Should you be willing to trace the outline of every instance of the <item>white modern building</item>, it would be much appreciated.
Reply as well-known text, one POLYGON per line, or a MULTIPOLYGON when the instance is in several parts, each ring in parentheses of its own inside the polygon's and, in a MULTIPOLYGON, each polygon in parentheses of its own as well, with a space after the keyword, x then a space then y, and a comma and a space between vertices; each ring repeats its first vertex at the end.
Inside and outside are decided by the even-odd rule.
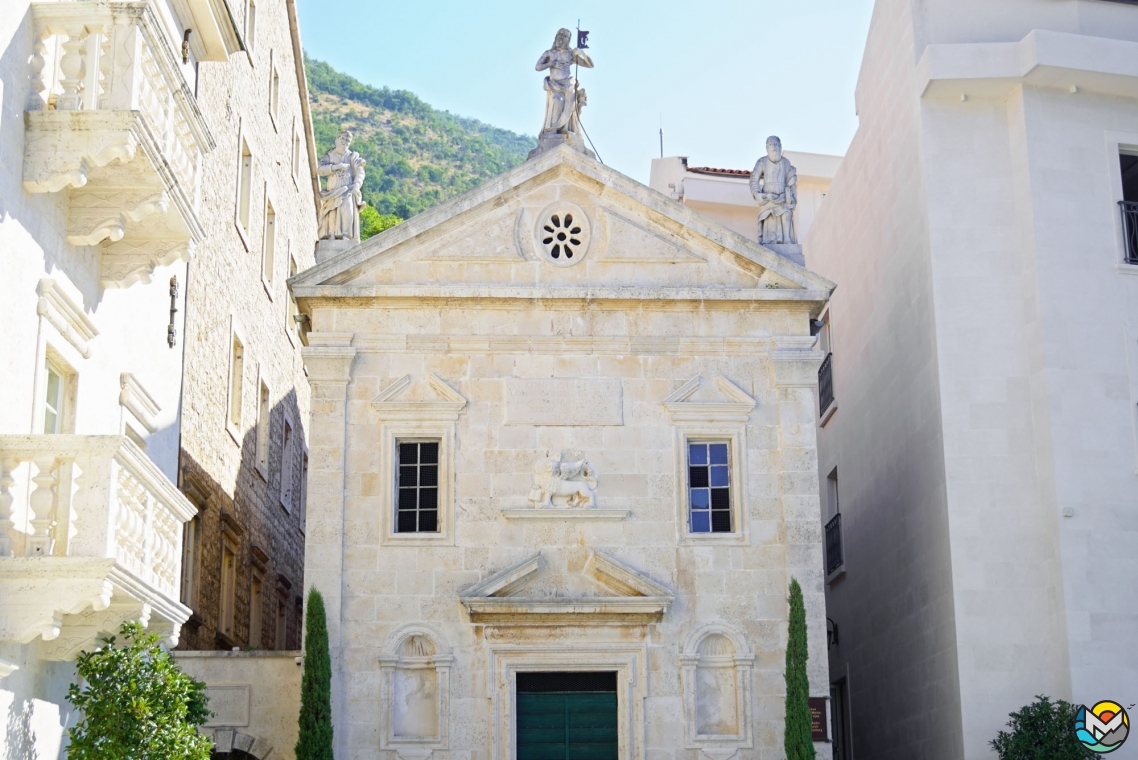
MULTIPOLYGON (((649 186, 749 239, 757 239, 758 204, 749 187, 750 169, 738 169, 690 166, 688 157, 672 156, 652 160, 649 186)), ((797 206, 794 213, 795 230, 801 243, 809 230, 841 162, 842 157, 785 150, 784 155, 797 169, 798 183, 797 206)), ((756 156, 763 155, 764 149, 759 141, 756 156)))
POLYGON ((810 266, 839 285, 821 325, 822 345, 833 357, 823 367, 819 451, 829 546, 827 604, 832 639, 830 668, 842 758, 984 758, 1008 715, 1041 694, 1089 705, 1107 698, 1130 704, 1138 699, 1138 661, 1131 655, 1138 624, 1138 434, 1138 257, 1131 219, 1138 135, 1138 5, 1100 0, 877 0, 857 91, 859 129, 804 244, 810 266))

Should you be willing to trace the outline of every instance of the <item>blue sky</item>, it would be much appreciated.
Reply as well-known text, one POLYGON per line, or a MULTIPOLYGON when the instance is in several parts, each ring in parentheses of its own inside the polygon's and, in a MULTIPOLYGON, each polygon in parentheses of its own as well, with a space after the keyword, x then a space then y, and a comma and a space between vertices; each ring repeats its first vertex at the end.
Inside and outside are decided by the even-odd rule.
POLYGON ((387 3, 374 0, 298 0, 302 39, 309 54, 369 84, 413 91, 432 106, 522 133, 537 134, 544 109, 543 76, 532 67, 561 26, 588 28, 595 70, 581 70, 580 81, 589 94, 583 121, 604 162, 646 183, 651 159, 659 155, 658 129, 663 122, 666 155, 689 155, 691 164, 749 168, 762 153, 766 135, 779 134, 787 150, 843 154, 857 127, 853 94, 872 9, 872 0, 692 0, 547 2, 420 0, 387 3))

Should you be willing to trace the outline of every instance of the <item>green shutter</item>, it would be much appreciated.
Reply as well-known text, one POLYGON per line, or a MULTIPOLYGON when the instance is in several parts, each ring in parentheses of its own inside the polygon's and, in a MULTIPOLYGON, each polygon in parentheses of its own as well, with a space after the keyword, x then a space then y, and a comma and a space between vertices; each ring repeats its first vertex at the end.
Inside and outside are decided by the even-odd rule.
POLYGON ((618 760, 617 717, 617 694, 609 692, 533 692, 517 694, 517 760, 618 760))

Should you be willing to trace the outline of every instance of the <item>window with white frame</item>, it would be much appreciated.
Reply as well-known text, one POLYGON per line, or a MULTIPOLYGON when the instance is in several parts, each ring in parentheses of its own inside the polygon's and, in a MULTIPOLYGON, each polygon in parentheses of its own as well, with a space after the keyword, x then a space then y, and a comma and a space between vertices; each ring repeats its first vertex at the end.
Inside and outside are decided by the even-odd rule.
POLYGON ((271 68, 269 111, 275 127, 279 117, 279 102, 280 78, 274 62, 271 68))
POLYGON ((396 533, 438 533, 439 461, 440 442, 436 440, 399 440, 397 444, 397 493, 395 529, 396 533))
POLYGON ((255 0, 247 0, 246 7, 245 30, 245 38, 246 48, 250 56, 254 53, 256 41, 256 12, 257 10, 255 0))
POLYGON ((280 504, 287 511, 291 512, 293 507, 294 489, 294 462, 295 434, 291 418, 286 412, 283 423, 282 446, 280 469, 280 504))
POLYGON ((299 500, 299 516, 300 530, 303 534, 305 530, 307 495, 308 474, 309 460, 308 452, 304 451, 302 454, 300 477, 299 500))
POLYGON ((227 416, 226 425, 235 436, 240 436, 242 421, 243 379, 244 369, 244 345, 237 335, 233 334, 231 338, 230 376, 227 416))
POLYGON ((726 441, 688 441, 688 515, 690 532, 694 534, 709 533, 733 533, 732 518, 730 463, 730 443, 726 441))
POLYGON ((45 361, 44 384, 45 392, 43 410, 43 432, 49 435, 70 432, 73 412, 72 406, 73 394, 72 389, 74 374, 61 362, 49 356, 45 361))
MULTIPOLYGON (((299 314, 297 303, 291 289, 288 289, 287 297, 286 314, 286 331, 290 339, 295 346, 298 341, 300 336, 300 330, 297 318, 299 314)), ((298 270, 297 264, 294 256, 290 252, 289 259, 289 276, 290 278, 296 275, 298 270)))
POLYGON ((263 478, 268 476, 269 454, 271 427, 271 395, 268 387, 262 378, 259 384, 256 448, 256 465, 263 478))
POLYGON ((250 220, 251 193, 253 176, 253 157, 247 141, 242 136, 240 144, 236 212, 236 220, 242 234, 248 235, 250 220))
POLYGON ((275 250, 277 242, 276 221, 276 216, 274 208, 266 193, 264 231, 262 245, 262 277, 271 298, 275 267, 275 250))
POLYGON ((302 152, 301 137, 294 120, 293 133, 292 156, 292 174, 294 179, 299 181, 300 176, 301 156, 302 152))

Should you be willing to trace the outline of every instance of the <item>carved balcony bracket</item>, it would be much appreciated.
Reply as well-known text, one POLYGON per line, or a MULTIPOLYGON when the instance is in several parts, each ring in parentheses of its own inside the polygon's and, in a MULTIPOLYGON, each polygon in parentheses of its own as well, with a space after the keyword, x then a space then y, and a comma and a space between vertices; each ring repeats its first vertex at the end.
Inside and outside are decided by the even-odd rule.
POLYGON ((188 257, 205 235, 196 214, 203 156, 216 146, 179 67, 177 45, 164 31, 150 0, 142 2, 36 2, 32 4, 36 42, 30 64, 33 92, 26 117, 23 187, 30 193, 68 192, 67 241, 75 246, 101 246, 101 276, 103 287, 124 287, 139 281, 148 282, 156 268, 188 257))

